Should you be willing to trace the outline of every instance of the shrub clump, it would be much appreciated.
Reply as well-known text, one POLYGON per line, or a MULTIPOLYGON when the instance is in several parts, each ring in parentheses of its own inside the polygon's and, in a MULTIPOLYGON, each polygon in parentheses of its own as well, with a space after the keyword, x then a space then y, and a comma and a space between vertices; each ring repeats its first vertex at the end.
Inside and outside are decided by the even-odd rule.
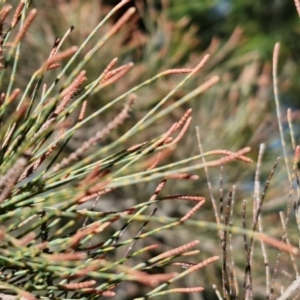
POLYGON ((187 110, 185 114, 167 130, 149 140, 126 147, 134 135, 143 138, 143 132, 174 109, 200 94, 217 82, 219 77, 214 76, 194 90, 174 103, 166 105, 174 93, 202 68, 207 60, 207 55, 195 68, 167 70, 132 88, 86 117, 87 100, 96 93, 104 93, 106 87, 119 83, 134 66, 131 62, 117 67, 118 59, 113 59, 97 78, 90 79, 84 67, 106 43, 109 39, 118 32, 135 13, 135 8, 130 8, 94 46, 89 43, 110 17, 129 1, 123 0, 106 15, 81 45, 64 49, 64 44, 75 27, 70 27, 64 36, 56 39, 48 57, 34 73, 24 88, 18 87, 22 73, 21 58, 36 53, 22 53, 22 45, 37 13, 36 9, 31 7, 32 1, 21 1, 15 9, 1 1, 0 14, 1 53, 0 138, 0 219, 3 226, 0 231, 0 263, 1 267, 0 284, 2 299, 21 297, 21 299, 96 299, 100 296, 114 297, 121 282, 134 282, 150 287, 143 299, 170 293, 189 293, 203 291, 202 287, 165 289, 170 285, 187 275, 217 260, 216 255, 201 262, 189 262, 176 259, 197 254, 199 250, 192 250, 198 245, 198 241, 190 241, 175 249, 167 249, 166 245, 151 242, 148 238, 164 230, 170 230, 184 224, 204 203, 204 198, 197 195, 175 195, 161 196, 161 192, 167 181, 194 180, 198 178, 192 171, 203 167, 223 164, 236 159, 251 162, 243 155, 249 151, 247 147, 236 153, 225 151, 213 151, 171 164, 162 164, 163 160, 174 151, 188 129, 191 121, 191 110, 187 110), (110 133, 123 124, 130 116, 137 98, 135 92, 163 77, 177 74, 186 76, 143 117, 120 137, 99 148, 98 143, 105 140, 110 133), (122 210, 108 211, 99 211, 96 206, 100 198, 116 189, 155 180, 157 185, 151 196, 122 210), (113 119, 69 155, 64 155, 64 150, 77 131, 94 118, 109 110, 118 111, 113 119), (184 215, 173 221, 162 225, 158 223, 148 229, 160 202, 167 201, 190 201, 196 205, 184 215), (222 155, 221 159, 207 162, 195 163, 198 158, 211 155, 222 155), (136 250, 134 244, 138 242, 143 246, 136 250), (137 229, 133 235, 128 234, 131 228, 137 229), (117 106, 120 102, 125 102, 121 110, 117 106))

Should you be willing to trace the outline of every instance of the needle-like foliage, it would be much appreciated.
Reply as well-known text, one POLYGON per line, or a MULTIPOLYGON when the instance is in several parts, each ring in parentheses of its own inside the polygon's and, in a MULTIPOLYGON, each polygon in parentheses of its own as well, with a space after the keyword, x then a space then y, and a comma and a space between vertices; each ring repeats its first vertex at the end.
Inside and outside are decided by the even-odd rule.
POLYGON ((235 153, 221 150, 208 152, 171 164, 163 164, 164 159, 181 142, 191 123, 192 113, 190 109, 169 128, 161 128, 160 135, 130 146, 130 138, 137 135, 143 140, 143 132, 170 112, 217 83, 219 77, 213 76, 179 100, 168 105, 169 98, 199 72, 209 58, 208 54, 193 68, 166 70, 123 93, 89 115, 85 112, 91 95, 105 93, 105 87, 121 84, 129 72, 135 72, 132 61, 118 66, 118 58, 113 59, 96 77, 85 71, 85 65, 95 57, 110 38, 123 29, 136 12, 132 6, 103 36, 98 36, 96 44, 91 43, 101 27, 120 9, 129 1, 123 0, 108 13, 81 44, 65 48, 64 43, 72 33, 74 26, 69 27, 64 36, 55 39, 48 55, 34 73, 25 88, 19 87, 19 75, 22 71, 21 57, 36 54, 22 52, 22 46, 38 12, 32 5, 32 1, 22 1, 15 8, 1 0, 0 14, 1 60, 0 84, 1 88, 0 105, 0 219, 3 226, 0 231, 0 287, 3 291, 2 298, 7 299, 16 295, 22 299, 95 299, 116 296, 121 282, 136 282, 151 288, 142 299, 170 293, 192 293, 202 291, 203 287, 171 288, 171 284, 185 276, 219 259, 215 255, 201 262, 179 262, 174 259, 198 254, 194 249, 199 243, 195 240, 177 248, 150 255, 159 245, 149 243, 137 250, 134 244, 164 230, 170 230, 187 222, 204 203, 204 197, 190 195, 172 195, 160 197, 161 191, 167 181, 194 180, 198 178, 192 171, 203 167, 222 165, 236 159, 251 162, 244 154, 249 151, 249 147, 235 153), (135 102, 140 101, 135 92, 166 76, 180 76, 179 83, 129 129, 111 142, 99 147, 98 143, 103 141, 114 131, 125 123, 135 108, 135 102), (97 202, 105 195, 121 187, 150 181, 160 182, 152 196, 122 210, 97 211, 97 202), (64 148, 75 135, 77 130, 120 103, 124 106, 110 121, 70 154, 64 157, 64 148), (167 201, 191 201, 196 203, 192 209, 173 222, 148 228, 160 202, 167 201), (148 216, 134 236, 129 236, 127 232, 144 214, 148 216), (110 261, 110 254, 119 250, 123 253, 116 261, 110 261), (220 156, 214 160, 203 163, 198 159, 205 156, 220 156))
MULTIPOLYGON (((137 85, 124 89, 129 74, 135 72, 134 63, 116 58, 107 61, 98 74, 89 71, 88 64, 101 60, 101 68, 106 57, 100 53, 113 38, 125 29, 137 12, 130 6, 113 25, 107 26, 112 18, 128 5, 129 0, 122 0, 106 14, 82 42, 69 46, 75 40, 77 23, 67 28, 65 34, 54 39, 52 48, 23 88, 23 62, 35 60, 37 54, 23 49, 38 12, 30 0, 23 0, 15 7, 0 0, 0 92, 0 223, 0 287, 2 299, 96 299, 107 297, 118 299, 145 299, 175 294, 198 293, 204 291, 202 286, 182 286, 182 279, 218 260, 218 254, 199 260, 199 240, 179 236, 180 227, 213 229, 218 232, 221 243, 223 291, 224 297, 238 295, 232 250, 232 233, 238 233, 243 235, 246 258, 243 295, 252 295, 252 275, 251 271, 254 239, 261 240, 265 260, 264 246, 268 244, 290 255, 299 255, 299 250, 285 239, 279 241, 263 234, 260 216, 263 201, 278 161, 274 165, 262 196, 257 198, 252 227, 248 229, 234 226, 232 220, 236 189, 232 188, 226 202, 218 204, 211 198, 217 223, 196 220, 195 216, 205 203, 204 196, 195 194, 163 194, 166 185, 186 181, 195 181, 200 178, 194 171, 204 168, 209 183, 208 167, 219 167, 236 160, 239 165, 253 162, 246 155, 250 150, 249 146, 235 152, 221 149, 204 152, 199 138, 199 154, 173 162, 166 159, 179 149, 185 151, 184 140, 192 121, 193 110, 188 108, 177 113, 175 122, 159 122, 218 83, 219 77, 215 75, 198 76, 211 57, 206 53, 190 68, 171 68, 149 75, 150 79, 139 81, 137 85), (147 112, 135 114, 137 103, 143 101, 143 89, 150 90, 152 84, 170 77, 174 78, 170 87, 165 87, 163 95, 146 94, 150 98, 147 112), (116 197, 127 186, 139 186, 148 187, 142 199, 133 194, 134 202, 127 201, 115 207, 109 203, 111 193, 116 197), (108 112, 114 116, 91 134, 86 132, 86 140, 75 147, 68 147, 79 132, 87 131, 91 122, 97 123, 108 112), (160 210, 163 202, 174 206, 183 201, 188 202, 186 212, 174 217, 168 217, 160 210), (90 109, 91 99, 105 94, 109 88, 119 94, 95 109, 90 109), (161 233, 173 231, 178 233, 178 246, 171 247, 161 239, 161 233), (182 93, 191 81, 198 77, 199 84, 188 92, 182 93), (99 33, 106 27, 105 35, 99 33)), ((244 203, 242 217, 245 224, 246 207, 244 203)), ((219 61, 215 56, 210 68, 219 61)), ((267 286, 270 294, 273 286, 267 286)))

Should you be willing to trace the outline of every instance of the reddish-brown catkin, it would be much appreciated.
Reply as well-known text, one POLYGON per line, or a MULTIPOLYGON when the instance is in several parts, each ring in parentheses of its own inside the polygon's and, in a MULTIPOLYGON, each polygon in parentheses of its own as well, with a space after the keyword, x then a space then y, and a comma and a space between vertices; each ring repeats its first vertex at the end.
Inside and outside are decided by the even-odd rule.
POLYGON ((200 242, 197 240, 195 240, 186 244, 170 250, 165 252, 161 254, 156 257, 155 256, 155 261, 162 260, 169 257, 173 256, 177 256, 182 254, 191 248, 192 248, 199 244, 200 242))
MULTIPOLYGON (((20 2, 17 7, 13 16, 11 23, 11 28, 14 28, 18 22, 20 18, 24 5, 25 7, 25 3, 24 1, 20 1, 20 2)), ((2 16, 2 9, 1 11, 1 18, 2 16)), ((4 17, 3 21, 5 19, 4 17)))
POLYGON ((203 201, 199 201, 187 214, 180 219, 180 222, 184 222, 189 219, 190 219, 192 215, 196 213, 199 209, 205 202, 205 200, 201 200, 203 201))
POLYGON ((13 41, 13 46, 15 46, 22 40, 29 28, 29 27, 32 23, 35 18, 37 13, 37 9, 32 9, 29 13, 26 19, 25 20, 23 27, 21 28, 19 32, 15 38, 14 43, 13 41))
POLYGON ((62 287, 66 289, 73 290, 77 290, 81 289, 88 288, 95 285, 96 283, 96 281, 94 280, 90 280, 88 281, 72 283, 70 283, 59 285, 62 287))

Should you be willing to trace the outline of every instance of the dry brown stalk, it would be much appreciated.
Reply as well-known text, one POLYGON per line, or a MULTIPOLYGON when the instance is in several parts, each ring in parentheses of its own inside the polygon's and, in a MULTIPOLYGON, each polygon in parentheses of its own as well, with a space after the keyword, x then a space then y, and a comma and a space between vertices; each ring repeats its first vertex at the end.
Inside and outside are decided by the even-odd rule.
POLYGON ((199 244, 201 242, 197 240, 195 240, 186 244, 173 249, 167 251, 155 257, 155 261, 163 260, 164 259, 169 257, 182 255, 184 253, 191 248, 192 248, 199 244))
MULTIPOLYGON (((18 22, 20 18, 23 8, 25 4, 25 2, 24 1, 20 1, 20 2, 17 7, 13 16, 11 23, 11 28, 14 28, 18 22)), ((1 11, 1 21, 2 19, 2 9, 1 11)), ((5 19, 4 17, 3 21, 5 19)))
POLYGON ((35 18, 37 13, 37 9, 32 9, 29 13, 24 22, 24 24, 15 38, 13 42, 13 47, 14 47, 22 40, 29 28, 29 27, 35 18))
POLYGON ((192 217, 192 215, 198 211, 201 206, 205 203, 205 199, 201 200, 203 201, 199 201, 199 203, 198 203, 185 215, 180 219, 180 222, 184 222, 192 217))

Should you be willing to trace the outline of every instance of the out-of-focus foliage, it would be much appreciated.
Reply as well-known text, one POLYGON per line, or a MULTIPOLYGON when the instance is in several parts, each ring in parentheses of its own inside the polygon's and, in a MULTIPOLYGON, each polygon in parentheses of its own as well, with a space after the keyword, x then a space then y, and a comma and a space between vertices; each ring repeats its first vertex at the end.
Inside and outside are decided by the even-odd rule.
POLYGON ((209 44, 212 35, 217 35, 225 39, 229 37, 237 24, 243 28, 245 35, 245 45, 241 49, 243 52, 251 50, 257 50, 263 55, 265 59, 270 59, 275 41, 281 41, 285 50, 296 58, 295 54, 300 47, 299 30, 298 18, 293 1, 286 1, 282 0, 270 1, 232 0, 198 1, 188 0, 184 1, 180 0, 171 0, 169 13, 171 17, 177 20, 189 16, 191 24, 199 26, 199 32, 204 44, 209 44))
POLYGON ((289 88, 281 91, 286 107, 290 106, 297 107, 300 105, 298 98, 300 90, 298 80, 300 73, 295 67, 300 64, 300 59, 297 54, 300 50, 300 28, 297 13, 295 9, 294 1, 277 0, 273 1, 230 0, 199 1, 186 0, 170 0, 168 13, 172 19, 177 21, 183 18, 189 18, 189 26, 197 26, 198 29, 197 34, 200 38, 199 49, 204 50, 210 43, 212 36, 218 36, 224 44, 238 24, 243 30, 243 41, 235 50, 239 53, 247 53, 250 51, 256 51, 263 60, 270 61, 272 56, 273 46, 279 40, 281 44, 281 48, 280 77, 283 81, 287 79, 290 81, 289 88))

